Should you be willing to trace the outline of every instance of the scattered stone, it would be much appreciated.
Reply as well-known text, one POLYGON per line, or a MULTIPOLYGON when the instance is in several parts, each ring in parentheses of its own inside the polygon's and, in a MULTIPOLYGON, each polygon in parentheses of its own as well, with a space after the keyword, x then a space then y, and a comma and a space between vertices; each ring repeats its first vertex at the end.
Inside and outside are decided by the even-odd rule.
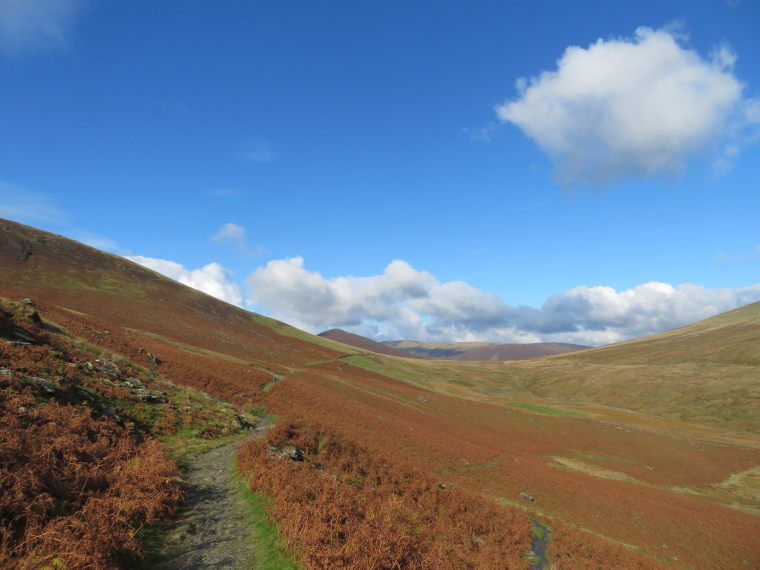
POLYGON ((56 388, 48 381, 42 378, 36 377, 26 377, 25 380, 30 383, 31 383, 47 392, 48 394, 52 394, 56 392, 56 388))
POLYGON ((86 391, 82 389, 77 389, 76 392, 79 397, 89 402, 94 402, 94 399, 92 395, 86 391))
POLYGON ((471 463, 465 459, 463 458, 459 460, 461 460, 466 466, 471 466, 471 463))
POLYGON ((21 300, 21 303, 25 304, 29 306, 36 306, 36 303, 32 300, 28 298, 25 298, 21 300))
POLYGON ((302 449, 294 445, 281 448, 270 446, 267 451, 267 456, 280 460, 287 459, 297 462, 303 461, 305 458, 305 454, 302 449))
POLYGON ((471 541, 473 545, 477 546, 479 548, 483 547, 485 545, 485 541, 479 537, 475 535, 471 535, 471 541))
POLYGON ((121 372, 118 366, 113 362, 109 360, 103 359, 97 359, 94 361, 100 365, 98 366, 94 366, 95 370, 110 376, 114 378, 118 378, 121 372))
POLYGON ((130 390, 130 397, 136 400, 149 403, 165 404, 168 401, 164 392, 154 391, 144 388, 135 388, 130 390))
POLYGON ((34 338, 30 336, 20 329, 14 329, 13 334, 18 338, 29 343, 34 343, 36 342, 34 338))
POLYGON ((452 483, 442 483, 437 486, 441 489, 451 489, 455 488, 455 485, 452 483))
POLYGON ((303 461, 305 457, 305 454, 302 449, 294 445, 283 448, 281 454, 289 458, 294 461, 303 461))
POLYGON ((32 244, 27 240, 10 236, 12 237, 7 238, 6 244, 10 246, 10 251, 16 255, 14 255, 16 264, 28 260, 32 253, 32 244))
POLYGON ((532 502, 535 500, 532 496, 524 492, 521 492, 520 495, 521 498, 527 501, 532 502))
POLYGON ((235 421, 240 429, 255 429, 256 425, 250 422, 245 418, 239 415, 235 417, 235 421))
POLYGON ((18 408, 18 412, 21 414, 26 414, 30 411, 25 407, 22 406, 18 408))
POLYGON ((0 368, 0 376, 10 379, 12 379, 13 375, 12 371, 8 369, 4 368, 0 368))
POLYGON ((95 407, 99 409, 101 413, 108 417, 117 421, 120 421, 121 419, 115 411, 101 402, 94 402, 95 407))

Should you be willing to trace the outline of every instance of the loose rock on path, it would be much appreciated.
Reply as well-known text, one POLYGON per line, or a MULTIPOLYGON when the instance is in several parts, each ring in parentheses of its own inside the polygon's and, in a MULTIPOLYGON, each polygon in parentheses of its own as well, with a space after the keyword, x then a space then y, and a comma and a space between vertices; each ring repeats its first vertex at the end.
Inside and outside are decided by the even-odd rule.
MULTIPOLYGON (((246 517, 249 506, 237 493, 231 479, 234 472, 233 456, 236 450, 247 438, 242 438, 203 454, 197 458, 183 476, 186 481, 187 499, 184 507, 181 511, 178 525, 168 536, 167 547, 162 556, 163 562, 156 567, 160 570, 195 570, 216 569, 247 570, 256 568, 256 549, 246 517)), ((263 435, 270 426, 263 426, 256 429, 256 437, 263 435)))

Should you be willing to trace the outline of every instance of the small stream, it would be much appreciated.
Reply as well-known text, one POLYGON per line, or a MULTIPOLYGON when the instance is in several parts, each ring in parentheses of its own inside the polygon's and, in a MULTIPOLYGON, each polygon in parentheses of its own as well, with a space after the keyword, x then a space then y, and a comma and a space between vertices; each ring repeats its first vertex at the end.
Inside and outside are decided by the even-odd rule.
POLYGON ((531 570, 544 570, 548 568, 548 560, 547 553, 550 540, 551 530, 548 526, 535 519, 531 519, 533 526, 533 537, 531 550, 533 554, 530 558, 531 570))

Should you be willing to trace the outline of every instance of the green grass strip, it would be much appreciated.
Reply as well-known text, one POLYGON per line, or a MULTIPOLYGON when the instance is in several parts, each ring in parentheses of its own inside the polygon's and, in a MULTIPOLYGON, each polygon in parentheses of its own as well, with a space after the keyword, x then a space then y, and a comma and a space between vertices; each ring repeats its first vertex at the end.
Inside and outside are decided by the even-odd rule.
POLYGON ((234 475, 233 480, 239 496, 245 500, 249 506, 247 522, 252 531, 252 535, 257 545, 256 556, 256 568, 262 570, 300 570, 301 566, 295 561, 295 555, 287 549, 286 543, 280 536, 276 525, 271 522, 266 512, 267 501, 261 494, 251 491, 243 478, 234 475))
POLYGON ((583 414, 577 411, 560 409, 536 404, 521 402, 506 402, 509 406, 530 411, 546 414, 568 416, 583 417, 583 414))

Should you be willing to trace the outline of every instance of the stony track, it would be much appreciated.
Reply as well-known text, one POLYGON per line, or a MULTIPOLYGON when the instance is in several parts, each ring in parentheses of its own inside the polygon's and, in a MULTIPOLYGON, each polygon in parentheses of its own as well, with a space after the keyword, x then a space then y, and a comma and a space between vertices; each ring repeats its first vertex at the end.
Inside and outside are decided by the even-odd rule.
MULTIPOLYGON (((163 554, 161 563, 154 567, 159 570, 200 570, 213 569, 247 570, 256 568, 256 546, 246 519, 247 503, 238 496, 232 481, 235 450, 248 438, 242 438, 203 454, 197 458, 183 475, 186 483, 187 500, 180 513, 177 525, 168 535, 166 549, 163 554)), ((257 428, 254 438, 262 435, 269 426, 257 428)))

